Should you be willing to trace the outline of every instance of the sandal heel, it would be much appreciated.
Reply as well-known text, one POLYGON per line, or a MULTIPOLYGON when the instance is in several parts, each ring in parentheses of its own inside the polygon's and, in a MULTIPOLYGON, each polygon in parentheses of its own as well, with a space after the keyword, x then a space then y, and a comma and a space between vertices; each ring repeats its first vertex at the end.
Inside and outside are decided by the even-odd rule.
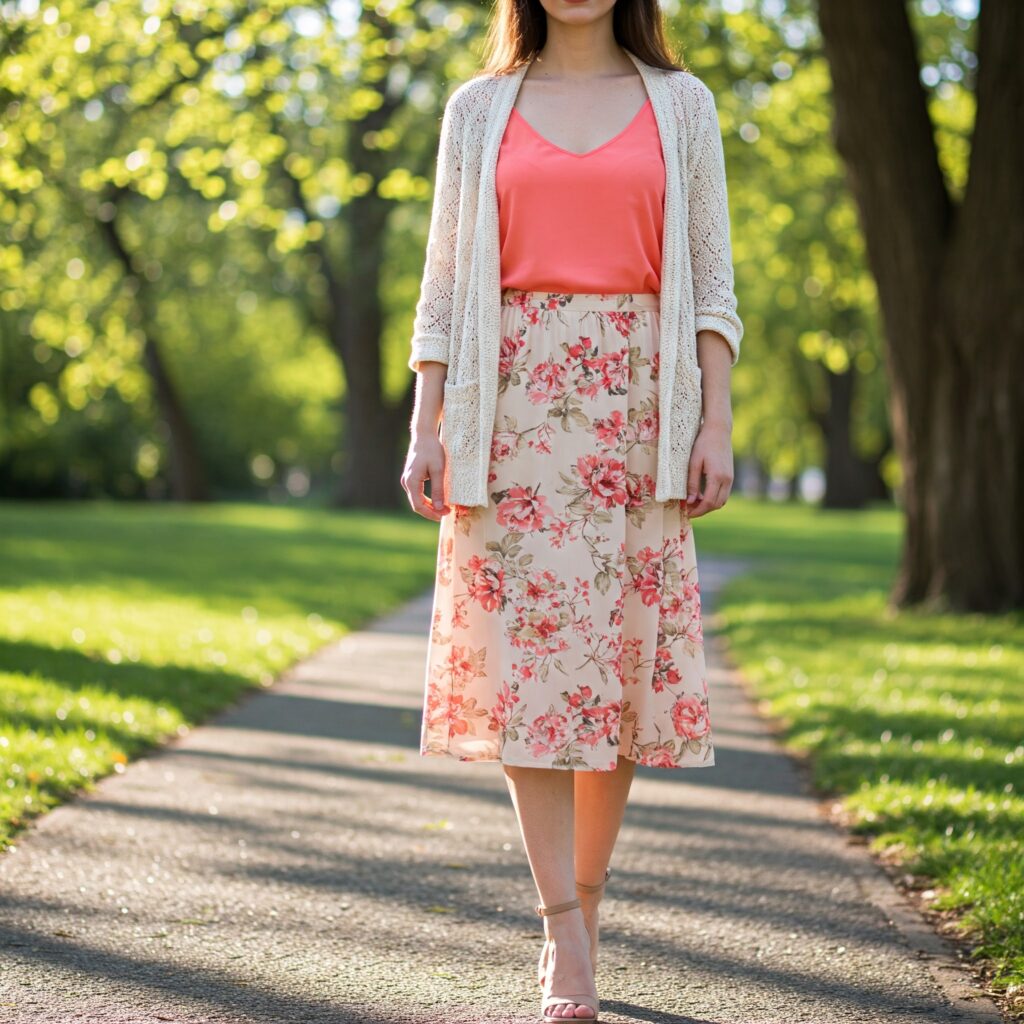
MULTIPOLYGON (((568 1020, 598 1022, 600 1006, 596 991, 584 993, 560 994, 549 991, 547 985, 547 977, 545 976, 541 1013, 543 1021, 555 1024, 560 1021, 568 1020), (593 1016, 585 1018, 576 1017, 554 1016, 550 1014, 549 1010, 562 1003, 571 1003, 577 1006, 586 1006, 593 1012, 593 1016)), ((538 915, 543 916, 565 912, 582 906, 581 900, 577 898, 550 906, 536 905, 535 910, 538 915)), ((543 962, 547 965, 547 952, 543 962)), ((546 943, 545 950, 549 948, 546 943)))
MULTIPOLYGON (((548 942, 545 938, 545 941, 538 966, 538 983, 543 990, 545 982, 549 948, 548 942)), ((601 882, 593 885, 577 882, 575 884, 578 891, 589 893, 601 891, 610 877, 610 867, 605 872, 604 878, 601 882)), ((596 964, 592 959, 592 968, 596 973, 596 964)))

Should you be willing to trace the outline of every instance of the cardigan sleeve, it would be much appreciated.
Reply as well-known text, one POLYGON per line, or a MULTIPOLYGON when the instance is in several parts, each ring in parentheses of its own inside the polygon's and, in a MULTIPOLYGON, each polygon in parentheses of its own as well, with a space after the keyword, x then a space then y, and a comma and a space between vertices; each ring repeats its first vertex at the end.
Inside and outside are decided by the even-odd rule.
POLYGON ((461 163, 462 119, 453 95, 445 104, 439 140, 433 202, 424 265, 414 319, 408 366, 416 372, 420 361, 436 361, 448 364, 452 321, 461 183, 461 163))
POLYGON ((726 174, 721 132, 713 93, 702 81, 694 79, 696 85, 690 124, 687 160, 688 168, 688 225, 695 309, 695 331, 711 330, 720 333, 731 348, 733 366, 737 361, 744 326, 737 313, 731 246, 726 174))

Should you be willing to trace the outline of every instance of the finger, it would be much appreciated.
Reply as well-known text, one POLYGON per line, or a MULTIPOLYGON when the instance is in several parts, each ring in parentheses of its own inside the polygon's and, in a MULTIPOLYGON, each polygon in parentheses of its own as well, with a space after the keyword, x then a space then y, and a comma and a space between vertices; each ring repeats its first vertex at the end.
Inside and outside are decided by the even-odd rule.
POLYGON ((400 483, 406 495, 410 507, 414 512, 416 509, 416 504, 410 476, 406 473, 403 473, 400 483))
POLYGON ((439 521, 443 512, 435 508, 432 502, 426 495, 421 487, 417 495, 417 512, 425 518, 435 522, 439 521))
POLYGON ((418 470, 410 475, 407 490, 413 510, 418 514, 433 521, 438 521, 439 517, 430 504, 424 492, 424 474, 418 470))
POLYGON ((708 480, 702 500, 691 515, 702 515, 721 507, 723 493, 725 486, 725 478, 716 474, 708 480))
POLYGON ((693 496, 699 496, 700 492, 700 479, 703 468, 703 459, 697 450, 697 452, 692 453, 688 469, 687 478, 686 500, 689 508, 695 503, 689 500, 693 496))
POLYGON ((445 499, 444 486, 444 463, 429 466, 429 476, 431 489, 432 503, 434 510, 441 514, 445 514, 451 510, 445 499))
POLYGON ((732 478, 724 478, 721 483, 717 498, 717 507, 721 509, 727 501, 731 492, 732 482, 732 478))
POLYGON ((690 517, 695 518, 705 514, 715 508, 714 499, 717 489, 715 478, 711 477, 706 481, 704 493, 699 496, 699 501, 691 506, 690 517))

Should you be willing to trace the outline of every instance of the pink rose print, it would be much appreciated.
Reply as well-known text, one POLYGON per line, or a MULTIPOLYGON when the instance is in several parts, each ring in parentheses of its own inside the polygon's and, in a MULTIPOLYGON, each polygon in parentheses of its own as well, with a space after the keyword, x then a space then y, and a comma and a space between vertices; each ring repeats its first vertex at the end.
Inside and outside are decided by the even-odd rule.
POLYGON ((602 740, 619 734, 621 702, 616 701, 590 708, 583 708, 582 713, 586 721, 591 724, 592 731, 586 735, 585 740, 592 747, 602 740))
POLYGON ((479 656, 474 657, 469 646, 453 645, 450 652, 445 660, 445 667, 455 689, 462 690, 478 674, 479 656))
POLYGON ((678 735, 688 740, 701 738, 707 734, 710 724, 705 705, 695 695, 683 695, 676 700, 672 707, 672 716, 673 724, 678 735))
POLYGON ((636 441, 641 444, 656 447, 659 433, 659 418, 656 406, 635 421, 634 426, 636 441))
POLYGON ((498 503, 498 507, 496 521, 503 526, 508 526, 515 530, 526 532, 544 529, 545 519, 553 515, 553 511, 550 507, 546 498, 528 487, 514 486, 508 489, 507 497, 498 503))
POLYGON ((516 358, 524 345, 524 338, 505 335, 502 339, 499 351, 498 370, 499 378, 510 378, 516 358))
POLYGON ((517 686, 528 684, 536 680, 537 676, 533 663, 513 663, 513 680, 517 686))
POLYGON ((667 647, 661 646, 656 651, 652 684, 654 692, 659 693, 663 692, 666 686, 676 686, 682 681, 682 677, 673 659, 671 650, 667 647))
POLYGON ((499 731, 506 728, 511 718, 516 704, 520 702, 519 695, 511 690, 507 682, 503 682, 498 692, 495 703, 492 709, 488 728, 493 731, 499 731))
POLYGON ((451 614, 451 625, 453 631, 468 629, 470 624, 469 609, 470 600, 466 598, 454 598, 452 603, 451 614))
POLYGON ((497 367, 499 376, 483 504, 459 506, 441 520, 420 751, 470 761, 489 760, 608 772, 622 755, 644 765, 668 769, 714 764, 694 543, 684 502, 655 500, 659 446, 660 352, 655 304, 623 293, 599 297, 517 290, 504 295, 497 367))
POLYGON ((612 414, 606 418, 598 418, 594 420, 595 435, 602 445, 608 448, 615 448, 621 443, 628 425, 627 420, 620 410, 614 410, 612 414))
POLYGON ((661 599, 664 583, 664 576, 662 556, 660 551, 656 551, 650 547, 645 547, 637 553, 636 558, 639 568, 632 581, 632 589, 640 595, 644 604, 650 606, 658 604, 661 599))
POLYGON ((559 653, 568 647, 567 641, 560 634, 562 623, 559 615, 536 610, 522 609, 515 622, 510 625, 509 638, 514 646, 528 648, 539 656, 559 653))
POLYGON ((538 717, 530 724, 527 735, 527 742, 534 757, 541 757, 556 752, 567 743, 569 722, 566 716, 551 711, 538 717))
POLYGON ((514 431, 497 431, 493 432, 490 456, 491 462, 504 462, 519 453, 520 435, 514 431))
POLYGON ((580 686, 577 691, 569 695, 568 704, 574 708, 582 707, 585 701, 591 698, 593 690, 588 686, 580 686))
POLYGON ((533 573, 525 584, 524 597, 527 603, 534 606, 544 600, 556 606, 560 603, 558 592, 558 580, 549 569, 538 573, 533 573))
POLYGON ((605 393, 612 394, 620 394, 625 393, 628 370, 628 350, 622 350, 606 354, 590 363, 598 373, 600 386, 605 393))
POLYGON ((552 451, 552 447, 551 443, 553 435, 553 427, 549 421, 547 421, 537 428, 535 436, 528 441, 528 446, 540 453, 549 455, 552 451))
POLYGON ((502 606, 503 598, 504 570, 495 558, 484 558, 474 555, 469 558, 467 565, 469 577, 468 584, 470 597, 478 602, 487 611, 491 612, 502 606))
POLYGON ((648 474, 627 478, 627 489, 628 493, 627 510, 642 508, 652 501, 655 493, 655 480, 648 474))
POLYGON ((430 728, 445 733, 449 740, 456 736, 467 735, 472 729, 473 720, 487 714, 482 708, 478 708, 476 698, 448 691, 442 692, 435 682, 430 685, 425 711, 425 715, 430 728))
POLYGON ((607 315, 609 320, 616 328, 622 336, 628 338, 636 329, 638 321, 638 313, 630 311, 609 311, 607 315))
POLYGON ((527 387, 527 397, 532 403, 537 404, 549 403, 561 397, 565 389, 566 367, 551 360, 547 360, 535 366, 530 372, 527 387))
POLYGON ((626 504, 626 466, 622 460, 605 455, 586 455, 578 458, 577 467, 583 483, 588 487, 595 502, 605 508, 626 504))
POLYGON ((651 767, 655 767, 670 768, 675 766, 676 762, 676 751, 669 745, 660 745, 647 752, 640 761, 641 764, 651 767))

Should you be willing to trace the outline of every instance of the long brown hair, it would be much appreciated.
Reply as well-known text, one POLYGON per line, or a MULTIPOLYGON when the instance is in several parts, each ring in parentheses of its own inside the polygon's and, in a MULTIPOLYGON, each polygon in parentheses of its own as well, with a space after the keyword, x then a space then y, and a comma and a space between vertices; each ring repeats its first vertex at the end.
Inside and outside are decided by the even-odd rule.
MULTIPOLYGON (((539 0, 495 0, 494 11, 484 43, 484 65, 477 73, 477 77, 490 74, 506 74, 529 62, 545 44, 547 35, 547 15, 539 0)), ((688 70, 680 56, 678 62, 669 50, 665 37, 662 14, 657 0, 616 0, 613 10, 613 31, 615 40, 619 45, 650 65, 668 70, 688 70)))

